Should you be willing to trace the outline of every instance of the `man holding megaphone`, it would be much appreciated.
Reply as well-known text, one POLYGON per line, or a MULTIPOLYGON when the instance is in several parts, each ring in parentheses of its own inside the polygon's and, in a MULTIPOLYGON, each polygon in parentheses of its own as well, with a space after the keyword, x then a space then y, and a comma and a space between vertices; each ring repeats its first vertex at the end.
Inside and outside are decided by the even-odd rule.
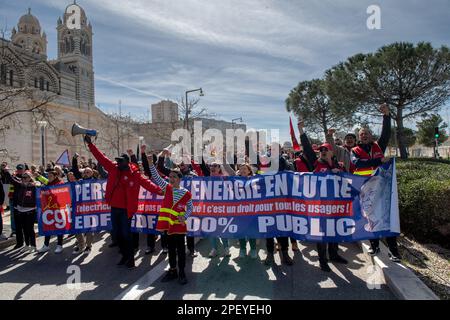
POLYGON ((138 207, 138 199, 139 191, 141 186, 150 192, 162 195, 163 192, 161 188, 143 176, 140 172, 138 166, 130 162, 129 156, 123 153, 120 157, 116 157, 114 162, 109 159, 102 153, 98 149, 92 142, 90 134, 85 134, 84 140, 95 158, 108 172, 105 200, 111 207, 111 217, 113 232, 116 232, 122 257, 118 265, 126 265, 129 269, 134 268, 135 264, 134 259, 133 240, 131 230, 131 220, 138 207))

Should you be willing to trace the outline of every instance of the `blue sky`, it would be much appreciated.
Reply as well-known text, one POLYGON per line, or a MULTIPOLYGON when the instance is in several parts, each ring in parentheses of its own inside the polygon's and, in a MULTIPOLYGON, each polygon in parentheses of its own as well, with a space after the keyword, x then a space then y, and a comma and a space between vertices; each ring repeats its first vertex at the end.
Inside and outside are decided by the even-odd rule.
MULTIPOLYGON (((202 87, 205 93, 200 104, 224 120, 242 117, 247 126, 255 128, 280 128, 281 141, 289 140, 288 125, 289 114, 285 111, 284 101, 291 89, 300 81, 321 77, 325 70, 352 55, 361 52, 371 52, 383 45, 398 41, 429 41, 435 46, 450 45, 450 0, 422 1, 418 0, 384 1, 349 0, 345 1, 263 0, 132 0, 77 0, 78 4, 84 8, 94 30, 94 65, 96 77, 96 103, 107 112, 117 111, 120 99, 124 111, 140 118, 147 117, 149 105, 164 99, 179 100, 186 90, 202 87), (370 30, 366 27, 367 7, 375 3, 381 7, 381 30, 370 30)), ((30 7, 48 35, 48 59, 56 58, 56 21, 72 1, 60 0, 0 0, 0 22, 3 27, 16 25, 20 16, 30 7)), ((449 122, 448 108, 440 113, 449 122)))

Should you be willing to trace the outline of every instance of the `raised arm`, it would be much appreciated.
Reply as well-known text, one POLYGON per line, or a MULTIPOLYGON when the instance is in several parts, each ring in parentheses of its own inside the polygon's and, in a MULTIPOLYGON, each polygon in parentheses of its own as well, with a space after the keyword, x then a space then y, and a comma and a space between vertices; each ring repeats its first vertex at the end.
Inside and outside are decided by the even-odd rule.
POLYGON ((82 178, 82 175, 79 169, 78 162, 78 158, 77 154, 75 154, 72 159, 72 171, 76 179, 78 180, 82 178))
POLYGON ((300 138, 301 144, 303 148, 303 152, 307 159, 310 166, 314 167, 315 162, 317 161, 317 157, 315 153, 309 140, 309 139, 304 131, 304 125, 303 120, 299 120, 298 124, 298 128, 300 133, 300 138))
POLYGON ((134 153, 132 149, 128 149, 127 151, 127 155, 128 154, 130 158, 130 162, 135 164, 138 165, 138 161, 137 157, 134 153))
POLYGON ((36 180, 37 180, 43 184, 46 185, 48 185, 48 179, 42 175, 38 174, 40 175, 37 175, 36 180))
POLYGON ((147 190, 155 194, 163 195, 163 189, 152 182, 148 179, 146 179, 141 175, 139 173, 138 180, 140 185, 147 190))
POLYGON ((202 162, 200 166, 201 169, 203 173, 203 176, 210 176, 210 171, 204 160, 203 156, 202 158, 202 162))
POLYGON ((386 105, 388 104, 384 104, 380 106, 380 110, 383 114, 383 120, 382 131, 380 137, 377 142, 380 147, 384 153, 387 147, 390 138, 391 132, 391 123, 390 112, 389 107, 386 105))
POLYGON ((97 165, 97 169, 99 173, 101 178, 106 179, 107 179, 108 175, 108 174, 105 170, 103 166, 99 163, 97 165))
POLYGON ((100 152, 96 146, 91 142, 91 140, 89 136, 85 136, 85 140, 89 148, 93 155, 102 166, 109 172, 113 170, 116 166, 113 161, 107 158, 104 154, 100 152))
POLYGON ((163 156, 158 156, 157 161, 157 169, 166 176, 168 176, 170 172, 170 168, 166 167, 165 164, 165 157, 163 156))
POLYGON ((18 179, 12 175, 11 174, 7 169, 3 170, 3 173, 7 184, 11 184, 15 187, 17 187, 21 185, 21 180, 18 179))
POLYGON ((149 159, 149 168, 151 173, 151 177, 154 182, 165 191, 166 188, 168 184, 168 182, 161 178, 157 170, 153 164, 153 159, 150 161, 149 159))
POLYGON ((203 176, 203 172, 199 164, 198 164, 192 159, 191 158, 191 163, 192 167, 197 174, 199 176, 203 176))

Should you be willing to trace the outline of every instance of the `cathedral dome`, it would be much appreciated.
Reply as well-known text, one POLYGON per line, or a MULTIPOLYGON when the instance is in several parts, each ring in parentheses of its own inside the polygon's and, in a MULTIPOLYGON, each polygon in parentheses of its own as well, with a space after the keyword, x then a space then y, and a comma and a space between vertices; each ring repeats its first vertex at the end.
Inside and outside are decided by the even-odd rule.
POLYGON ((31 9, 28 9, 28 13, 22 16, 19 20, 18 27, 18 31, 22 33, 35 34, 40 34, 41 27, 39 21, 35 16, 31 14, 31 9))

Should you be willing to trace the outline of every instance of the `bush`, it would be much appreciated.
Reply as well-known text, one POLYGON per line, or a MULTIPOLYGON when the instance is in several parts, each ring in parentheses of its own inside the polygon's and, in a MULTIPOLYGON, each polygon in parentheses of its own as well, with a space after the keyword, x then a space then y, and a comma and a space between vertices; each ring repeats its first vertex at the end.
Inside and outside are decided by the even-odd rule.
POLYGON ((446 162, 427 159, 411 159, 397 162, 397 171, 400 215, 402 232, 411 236, 422 242, 436 242, 448 247, 450 236, 450 165, 446 162))

